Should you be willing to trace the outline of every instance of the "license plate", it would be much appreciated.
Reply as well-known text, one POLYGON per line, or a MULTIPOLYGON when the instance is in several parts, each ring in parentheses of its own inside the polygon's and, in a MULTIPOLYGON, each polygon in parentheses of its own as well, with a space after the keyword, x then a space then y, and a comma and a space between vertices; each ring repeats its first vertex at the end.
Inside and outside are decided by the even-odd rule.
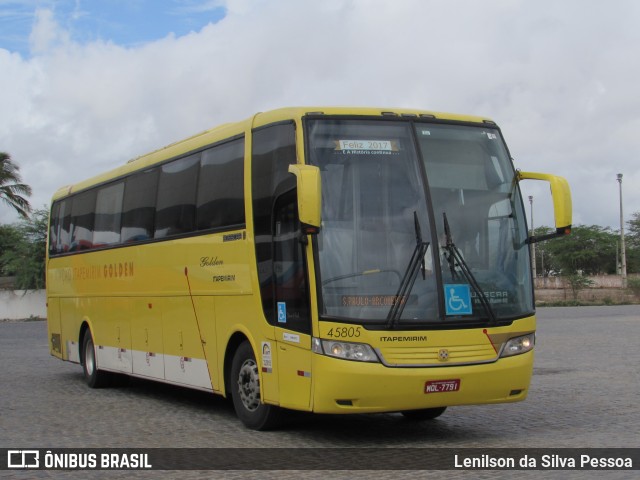
POLYGON ((460 390, 460 379, 450 379, 452 380, 428 381, 425 384, 424 393, 427 394, 433 393, 452 392, 460 390))

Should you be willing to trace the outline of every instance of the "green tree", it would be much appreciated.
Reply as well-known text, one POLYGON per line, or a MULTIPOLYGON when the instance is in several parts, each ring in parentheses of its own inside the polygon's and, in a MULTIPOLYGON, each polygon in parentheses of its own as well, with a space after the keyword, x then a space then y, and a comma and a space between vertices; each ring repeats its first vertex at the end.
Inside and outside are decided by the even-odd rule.
MULTIPOLYGON (((20 234, 14 225, 0 225, 0 277, 9 277, 13 275, 7 270, 2 259, 5 253, 13 251, 20 242, 20 234)), ((10 279, 5 279, 4 281, 0 281, 0 288, 6 288, 7 285, 12 286, 10 279)))
POLYGON ((573 300, 577 300, 579 292, 584 289, 592 287, 594 284, 594 282, 585 276, 572 273, 565 277, 566 282, 569 286, 572 292, 573 300))
POLYGON ((32 192, 30 186, 23 183, 19 172, 19 168, 11 159, 10 155, 4 152, 0 152, 0 199, 12 208, 23 218, 27 218, 32 209, 29 202, 24 196, 30 196, 32 192))
POLYGON ((628 231, 625 234, 625 242, 627 261, 627 271, 630 273, 636 273, 640 272, 640 211, 632 214, 632 219, 627 222, 628 231))
POLYGON ((8 239, 14 242, 14 245, 4 246, 0 256, 0 267, 2 274, 16 277, 16 287, 20 289, 42 289, 45 285, 45 268, 46 246, 48 223, 48 210, 36 210, 30 218, 23 220, 14 226, 8 227, 4 226, 0 231, 4 233, 0 239, 8 239))
MULTIPOLYGON (((552 239, 548 241, 543 241, 535 243, 536 267, 536 274, 539 276, 549 276, 553 271, 558 272, 561 270, 561 266, 556 264, 553 257, 552 257, 547 249, 548 242, 561 241, 561 240, 552 239)), ((534 236, 544 236, 550 234, 556 230, 545 226, 535 228, 534 236)))
POLYGON ((0 225, 0 257, 6 252, 15 248, 15 245, 19 242, 20 236, 18 231, 15 226, 11 225, 0 225))
POLYGON ((627 235, 630 245, 634 245, 640 247, 640 211, 639 211, 632 214, 632 219, 627 221, 628 231, 627 235))
POLYGON ((608 227, 578 225, 573 227, 571 235, 543 243, 545 255, 545 268, 549 267, 566 275, 581 272, 585 275, 592 275, 616 272, 616 248, 619 236, 608 227))

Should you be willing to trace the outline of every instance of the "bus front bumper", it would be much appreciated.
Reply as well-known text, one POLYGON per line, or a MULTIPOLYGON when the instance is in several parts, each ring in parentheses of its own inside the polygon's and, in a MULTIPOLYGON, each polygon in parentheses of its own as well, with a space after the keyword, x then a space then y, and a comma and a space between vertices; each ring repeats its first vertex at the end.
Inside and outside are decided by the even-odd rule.
POLYGON ((380 364, 341 360, 322 355, 314 355, 313 402, 312 411, 319 413, 367 413, 400 411, 448 406, 515 402, 524 400, 527 396, 533 368, 533 350, 524 354, 499 359, 493 363, 445 367, 390 368, 380 364), (430 387, 439 382, 452 389, 458 387, 457 391, 435 391, 430 387))

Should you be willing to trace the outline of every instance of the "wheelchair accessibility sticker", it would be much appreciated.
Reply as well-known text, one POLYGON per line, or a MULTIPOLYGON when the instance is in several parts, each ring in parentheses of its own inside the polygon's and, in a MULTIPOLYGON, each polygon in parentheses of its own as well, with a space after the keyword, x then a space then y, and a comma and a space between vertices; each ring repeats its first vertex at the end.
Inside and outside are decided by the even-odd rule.
POLYGON ((446 315, 472 315, 472 305, 471 301, 470 288, 468 284, 445 284, 444 288, 445 290, 446 315))
POLYGON ((287 323, 287 318, 286 303, 284 302, 277 302, 277 315, 278 323, 287 323))

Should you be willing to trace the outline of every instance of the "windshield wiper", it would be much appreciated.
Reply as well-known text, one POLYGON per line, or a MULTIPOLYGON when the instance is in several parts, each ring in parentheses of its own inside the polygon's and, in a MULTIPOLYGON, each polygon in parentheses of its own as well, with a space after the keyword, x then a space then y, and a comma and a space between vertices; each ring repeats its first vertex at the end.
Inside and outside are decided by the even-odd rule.
POLYGON ((482 290, 459 250, 454 243, 451 233, 447 217, 445 212, 443 212, 444 226, 446 241, 445 247, 447 251, 446 256, 453 279, 456 280, 459 276, 456 270, 457 265, 467 281, 471 285, 488 317, 491 324, 495 324, 497 320, 494 312, 486 296, 482 290))
POLYGON ((423 279, 426 279, 425 256, 429 246, 429 242, 423 242, 419 220, 416 211, 414 211, 414 225, 416 236, 416 246, 404 274, 394 300, 387 317, 387 328, 393 328, 401 316, 407 302, 410 293, 414 285, 419 270, 422 270, 423 279))

